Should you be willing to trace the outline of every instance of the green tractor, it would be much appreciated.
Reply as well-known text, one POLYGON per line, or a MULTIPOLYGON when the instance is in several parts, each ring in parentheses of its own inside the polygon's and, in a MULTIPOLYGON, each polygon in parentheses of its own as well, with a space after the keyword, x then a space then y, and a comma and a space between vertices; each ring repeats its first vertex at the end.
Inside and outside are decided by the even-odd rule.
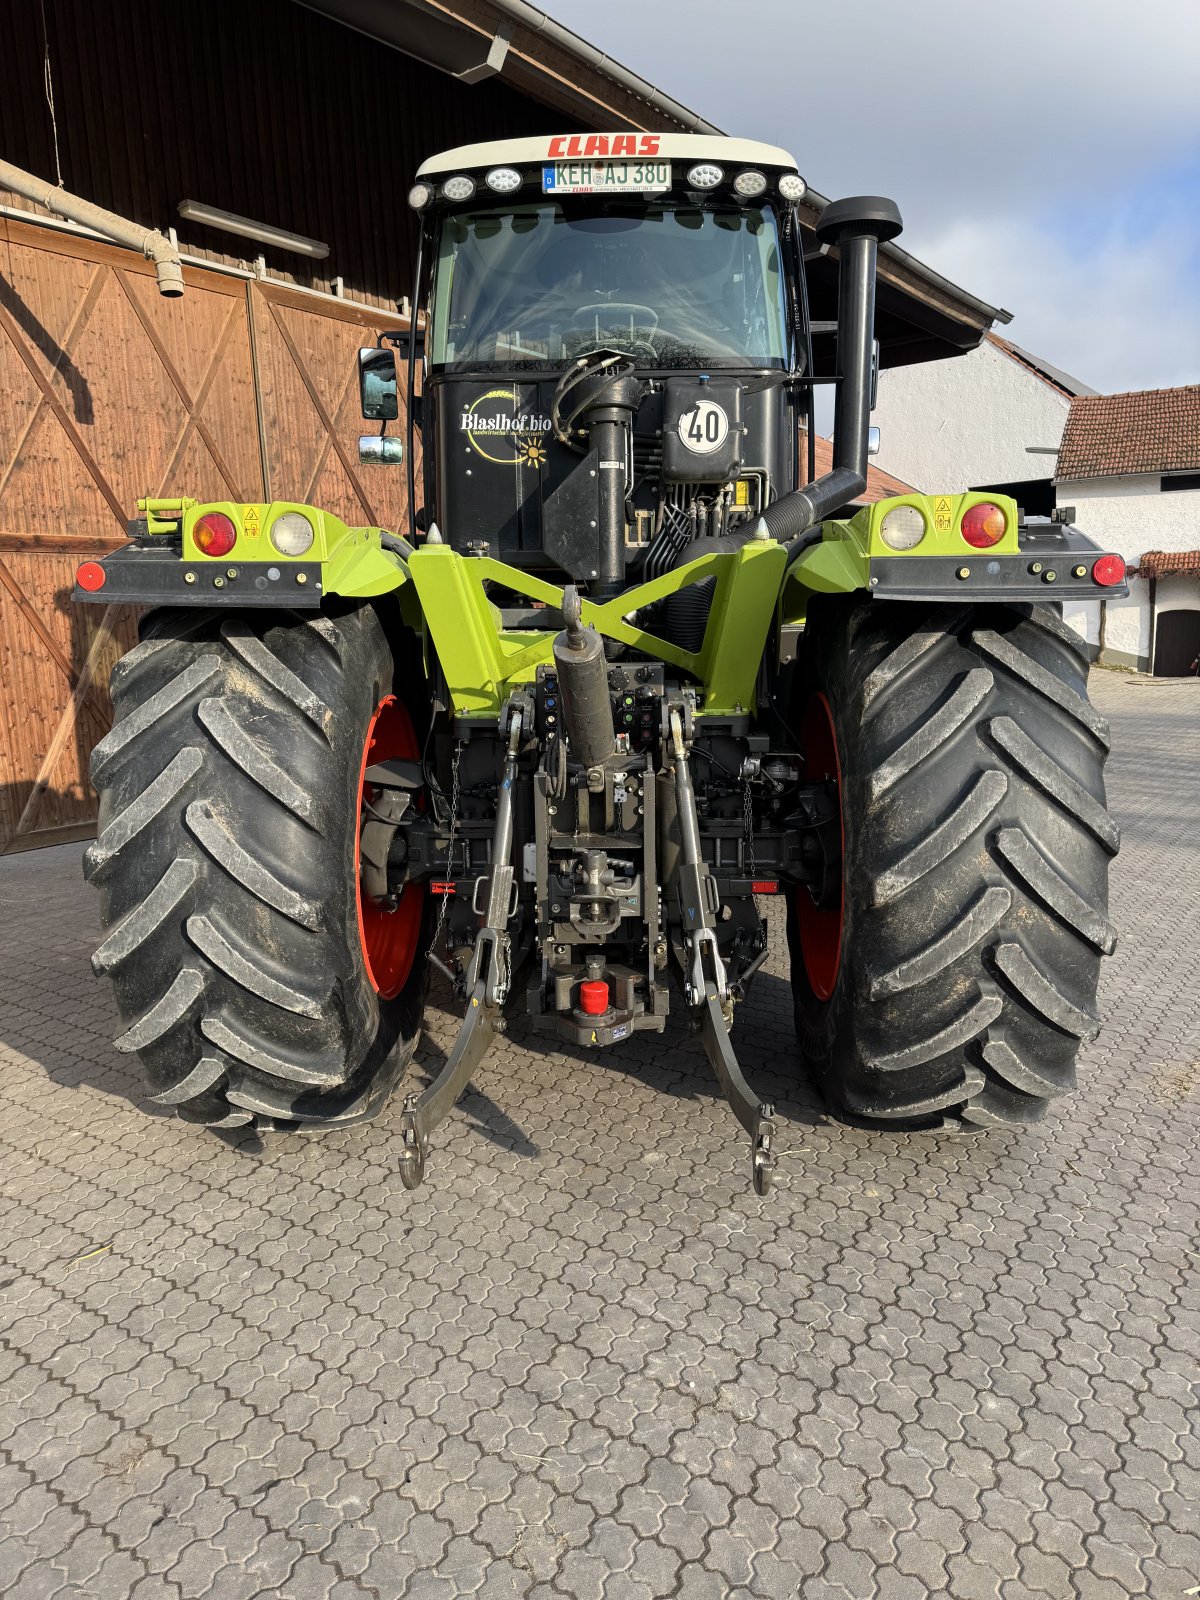
POLYGON ((742 1075, 730 1035, 736 1007, 768 953, 763 897, 785 899, 798 1051, 835 1112, 892 1127, 1026 1124, 1072 1086, 1079 1043, 1095 1034, 1098 960, 1114 947, 1105 880, 1119 835, 1105 808, 1106 724, 1088 702, 1083 648, 1055 602, 1125 592, 1123 563, 1065 524, 1027 522, 1002 494, 908 495, 865 506, 877 248, 902 228, 892 201, 868 196, 829 204, 817 232, 839 261, 835 381, 833 469, 813 474, 813 337, 796 207, 806 188, 786 151, 730 138, 612 134, 472 145, 426 161, 409 196, 422 230, 413 304, 425 312, 419 386, 417 338, 361 352, 365 459, 409 474, 409 525, 401 532, 352 527, 308 505, 147 500, 128 547, 80 569, 75 599, 147 606, 141 640, 113 673, 114 726, 92 758, 100 827, 84 868, 101 893, 104 937, 93 966, 113 979, 124 1028, 116 1048, 139 1056, 152 1100, 213 1127, 342 1125, 377 1114, 413 1056, 432 967, 454 984, 465 1016, 444 1068, 399 1116, 401 1175, 420 1182, 431 1141, 513 1006, 566 1045, 603 1050, 666 1024, 673 995, 699 1032, 721 1088, 750 1139, 755 1189, 770 1182, 773 1116, 742 1075))

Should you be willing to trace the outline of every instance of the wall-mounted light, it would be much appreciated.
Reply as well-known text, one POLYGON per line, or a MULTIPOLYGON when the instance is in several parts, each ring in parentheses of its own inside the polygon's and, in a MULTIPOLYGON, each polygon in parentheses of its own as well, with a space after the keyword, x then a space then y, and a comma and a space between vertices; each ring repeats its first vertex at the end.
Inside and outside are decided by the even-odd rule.
POLYGON ((260 244, 320 260, 328 257, 330 250, 327 244, 189 199, 179 203, 178 212, 181 217, 216 229, 250 239, 260 244))

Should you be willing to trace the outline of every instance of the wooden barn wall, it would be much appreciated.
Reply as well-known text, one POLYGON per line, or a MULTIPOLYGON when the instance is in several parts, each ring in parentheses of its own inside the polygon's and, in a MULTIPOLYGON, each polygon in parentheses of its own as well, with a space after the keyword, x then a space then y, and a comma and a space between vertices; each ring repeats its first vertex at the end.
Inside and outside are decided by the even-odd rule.
MULTIPOLYGON (((400 526, 406 513, 403 471, 359 468, 355 351, 381 328, 401 326, 394 310, 410 292, 415 235, 405 196, 421 159, 439 149, 480 140, 577 127, 496 79, 470 87, 285 0, 0 0, 0 153, 21 167, 55 180, 54 137, 43 77, 48 49, 64 186, 147 226, 176 229, 183 251, 225 267, 249 266, 261 247, 178 218, 177 204, 186 197, 326 242, 331 255, 317 264, 278 250, 262 250, 273 284, 190 267, 182 301, 161 300, 146 262, 118 248, 0 217, 0 852, 85 836, 94 828, 96 799, 87 782, 87 758, 112 717, 106 688, 111 665, 135 637, 136 620, 126 609, 72 605, 69 590, 79 561, 117 545, 140 494, 185 493, 201 498, 285 497, 316 502, 353 522, 400 526), (340 277, 345 303, 322 302, 285 285, 331 290, 340 277)), ((0 202, 41 215, 37 208, 0 189, 0 202)))
MULTIPOLYGON (((491 78, 471 87, 286 0, 44 0, 0 0, 0 148, 7 160, 51 180, 56 172, 51 122, 44 89, 43 4, 56 110, 63 179, 67 189, 154 228, 176 227, 184 251, 229 264, 249 263, 263 247, 178 218, 177 204, 186 197, 328 243, 332 253, 321 263, 265 248, 270 274, 326 290, 340 275, 347 297, 392 307, 410 293, 415 234, 406 196, 419 161, 437 150, 479 140, 570 129, 578 125, 491 78)), ((0 190, 0 200, 28 209, 27 203, 0 190)))
POLYGON ((112 664, 136 638, 136 620, 128 608, 71 603, 74 570, 83 559, 123 544, 125 525, 142 494, 187 494, 198 499, 291 499, 316 503, 353 523, 403 527, 407 515, 404 471, 359 465, 355 444, 358 431, 357 350, 381 329, 405 326, 396 315, 199 268, 185 270, 186 295, 174 301, 158 296, 152 266, 131 252, 0 217, 0 852, 87 836, 95 825, 95 798, 87 780, 88 756, 112 718, 106 689, 112 664))

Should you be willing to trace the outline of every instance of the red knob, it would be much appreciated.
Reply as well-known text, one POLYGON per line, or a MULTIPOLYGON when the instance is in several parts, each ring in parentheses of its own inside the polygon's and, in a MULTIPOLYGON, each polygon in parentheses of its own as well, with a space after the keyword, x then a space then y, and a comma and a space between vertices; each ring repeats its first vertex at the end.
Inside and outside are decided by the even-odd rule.
POLYGON ((583 981, 580 987, 580 1009, 587 1015, 595 1016, 603 1014, 609 1008, 609 985, 605 980, 583 981))

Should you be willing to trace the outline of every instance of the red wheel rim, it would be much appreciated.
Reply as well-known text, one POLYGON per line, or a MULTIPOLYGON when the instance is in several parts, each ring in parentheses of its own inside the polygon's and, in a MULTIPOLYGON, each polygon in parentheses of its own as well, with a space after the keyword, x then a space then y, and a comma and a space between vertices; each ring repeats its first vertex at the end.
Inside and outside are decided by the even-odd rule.
MULTIPOLYGON (((844 918, 844 868, 839 881, 836 907, 818 907, 805 885, 795 890, 795 905, 805 969, 810 986, 819 1000, 828 1001, 834 992, 841 962, 844 918)), ((833 781, 836 785, 839 827, 844 855, 844 822, 840 765, 831 708, 825 693, 817 692, 810 697, 805 708, 801 732, 805 757, 804 777, 811 781, 833 781)))
POLYGON ((364 894, 361 879, 360 849, 363 808, 375 792, 366 779, 367 766, 390 759, 416 759, 420 753, 408 710, 392 695, 381 700, 368 727, 359 774, 359 799, 355 841, 355 862, 358 929, 363 958, 372 985, 381 998, 390 999, 398 995, 408 979, 420 942, 425 890, 422 885, 410 885, 403 892, 395 909, 389 911, 364 894))

